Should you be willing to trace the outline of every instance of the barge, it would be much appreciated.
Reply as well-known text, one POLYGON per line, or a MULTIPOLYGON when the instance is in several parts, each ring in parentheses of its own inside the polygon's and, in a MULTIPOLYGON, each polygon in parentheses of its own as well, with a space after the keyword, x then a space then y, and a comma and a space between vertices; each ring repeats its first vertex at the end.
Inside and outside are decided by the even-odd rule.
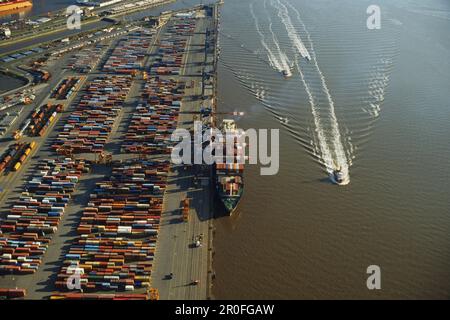
POLYGON ((13 10, 30 7, 33 5, 31 0, 8 0, 4 1, 0 0, 0 13, 7 11, 13 10))

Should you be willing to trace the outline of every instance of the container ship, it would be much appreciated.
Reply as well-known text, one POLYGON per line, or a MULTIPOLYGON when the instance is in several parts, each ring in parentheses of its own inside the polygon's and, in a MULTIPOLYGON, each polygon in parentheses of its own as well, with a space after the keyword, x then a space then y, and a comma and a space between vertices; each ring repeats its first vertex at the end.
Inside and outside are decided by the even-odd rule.
MULTIPOLYGON (((241 161, 240 157, 244 154, 243 146, 239 141, 239 131, 234 120, 224 119, 222 123, 222 131, 224 142, 225 142, 226 133, 235 135, 234 144, 234 153, 231 160, 225 156, 223 162, 216 161, 215 168, 215 181, 217 194, 224 206, 227 213, 231 216, 237 207, 243 194, 244 188, 244 181, 243 177, 244 169, 244 161, 241 161)), ((226 147, 224 143, 224 155, 226 155, 226 147)))
POLYGON ((33 5, 31 0, 0 0, 0 12, 8 11, 13 10, 29 7, 30 7, 33 5))

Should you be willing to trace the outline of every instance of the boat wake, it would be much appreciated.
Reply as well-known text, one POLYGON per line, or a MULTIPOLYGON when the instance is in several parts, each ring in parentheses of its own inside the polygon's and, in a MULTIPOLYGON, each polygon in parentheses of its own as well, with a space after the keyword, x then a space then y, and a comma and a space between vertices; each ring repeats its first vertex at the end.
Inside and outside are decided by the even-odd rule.
POLYGON ((320 157, 329 175, 332 175, 335 170, 341 170, 347 185, 350 181, 349 174, 349 164, 343 144, 338 122, 335 111, 335 105, 326 82, 326 80, 319 66, 310 35, 303 22, 297 9, 288 2, 286 7, 280 0, 272 0, 272 5, 276 8, 281 19, 291 40, 293 45, 303 57, 311 61, 315 72, 310 73, 309 80, 307 80, 298 62, 296 62, 296 67, 299 73, 304 87, 307 92, 314 120, 316 137, 318 145, 320 149, 320 157), (310 55, 298 33, 292 23, 287 6, 296 14, 297 19, 307 37, 310 49, 312 55, 310 55), (319 82, 322 87, 317 87, 309 84, 309 81, 319 82), (321 98, 324 94, 326 99, 321 98), (318 96, 318 99, 313 98, 318 96))
POLYGON ((378 118, 380 114, 381 110, 381 106, 384 100, 387 87, 389 83, 390 77, 390 69, 392 68, 393 62, 393 58, 382 58, 373 68, 371 80, 369 84, 369 106, 363 109, 363 111, 369 114, 373 118, 378 118))
MULTIPOLYGON (((344 185, 350 183, 350 171, 357 153, 366 140, 380 114, 388 87, 396 49, 396 25, 389 26, 386 22, 382 33, 372 33, 369 38, 366 32, 354 28, 353 22, 342 21, 336 33, 322 33, 319 29, 317 44, 313 42, 313 38, 306 26, 298 9, 288 0, 265 0, 260 4, 254 0, 249 5, 249 11, 230 11, 223 40, 225 48, 220 64, 231 72, 245 89, 265 107, 288 133, 320 166, 335 184, 344 185), (281 77, 273 77, 273 69, 283 74, 285 70, 289 70, 291 81, 286 81, 281 77), (320 46, 321 67, 315 46, 320 46), (335 60, 341 60, 343 64, 335 64, 335 60), (339 38, 335 37, 341 34, 346 35, 339 38)), ((310 24, 317 29, 319 25, 314 25, 314 17, 310 24)))
POLYGON ((285 73, 286 76, 291 76, 291 63, 288 58, 286 54, 281 50, 280 45, 273 31, 271 18, 266 5, 267 0, 264 0, 264 7, 266 15, 270 23, 268 23, 270 32, 272 34, 271 41, 262 31, 259 22, 259 20, 255 14, 254 9, 254 1, 249 4, 251 14, 255 23, 255 27, 260 38, 261 44, 265 49, 267 53, 270 64, 274 69, 281 73, 285 73), (272 47, 268 44, 272 42, 273 46, 272 47))
MULTIPOLYGON (((311 57, 307 49, 303 43, 296 29, 292 23, 287 7, 279 0, 271 0, 272 6, 278 10, 278 15, 281 20, 285 26, 288 35, 292 43, 297 50, 301 55, 304 59, 311 60, 311 57)), ((296 10, 293 6, 292 8, 296 10)))

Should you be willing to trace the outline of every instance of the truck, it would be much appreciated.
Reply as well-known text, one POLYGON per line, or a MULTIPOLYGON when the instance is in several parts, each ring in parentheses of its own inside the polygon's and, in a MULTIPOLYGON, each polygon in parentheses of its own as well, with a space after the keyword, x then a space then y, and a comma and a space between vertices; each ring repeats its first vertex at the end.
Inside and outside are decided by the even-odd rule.
POLYGON ((11 30, 8 28, 1 28, 0 31, 0 38, 3 39, 9 39, 11 36, 11 30))

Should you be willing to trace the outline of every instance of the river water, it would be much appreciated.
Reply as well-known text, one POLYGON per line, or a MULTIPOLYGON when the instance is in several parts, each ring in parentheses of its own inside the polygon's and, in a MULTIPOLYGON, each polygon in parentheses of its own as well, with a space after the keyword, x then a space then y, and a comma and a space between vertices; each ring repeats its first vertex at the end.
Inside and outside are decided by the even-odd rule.
POLYGON ((6 74, 0 74, 0 94, 7 92, 7 91, 15 89, 22 86, 26 84, 26 81, 23 80, 15 77, 4 75, 6 74))
POLYGON ((214 266, 216 275, 213 293, 219 299, 286 298, 326 299, 334 298, 450 298, 450 164, 450 94, 448 89, 450 82, 450 4, 445 0, 421 1, 378 1, 381 11, 381 30, 369 30, 366 25, 368 7, 372 1, 227 0, 221 11, 220 109, 247 112, 237 123, 243 128, 280 128, 280 172, 274 176, 261 176, 257 166, 246 166, 244 196, 234 217, 216 219, 214 266), (381 267, 381 291, 371 291, 366 287, 367 269, 371 264, 381 267), (348 173, 349 184, 345 187, 330 184, 329 172, 338 168, 348 173), (280 72, 286 69, 292 70, 292 77, 285 79, 280 72), (305 49, 312 61, 304 59, 305 49))

